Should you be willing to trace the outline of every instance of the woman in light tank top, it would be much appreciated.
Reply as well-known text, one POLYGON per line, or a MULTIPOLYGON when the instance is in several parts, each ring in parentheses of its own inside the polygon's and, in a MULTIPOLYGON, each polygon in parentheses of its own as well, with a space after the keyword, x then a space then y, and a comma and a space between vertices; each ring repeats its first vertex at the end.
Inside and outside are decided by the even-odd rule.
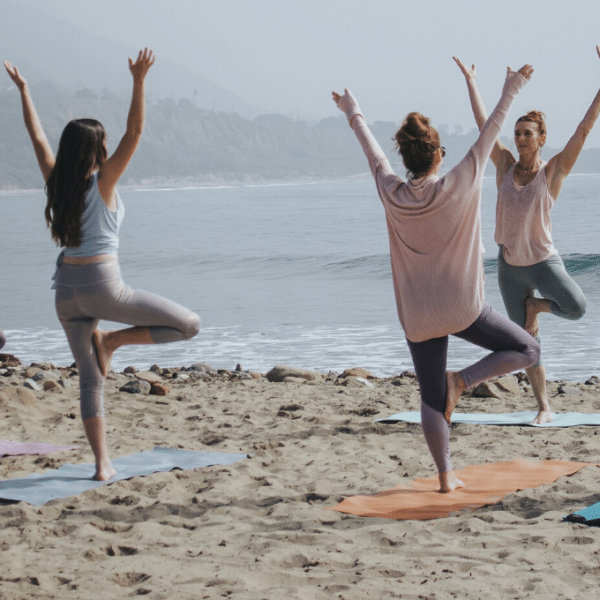
POLYGON ((421 396, 421 425, 426 442, 437 469, 441 492, 448 492, 464 485, 453 472, 449 446, 449 423, 462 391, 490 378, 533 365, 539 358, 539 344, 525 331, 484 303, 484 279, 480 237, 480 207, 483 173, 491 150, 516 95, 534 72, 530 65, 526 65, 517 72, 508 71, 500 99, 475 142, 461 162, 442 177, 438 176, 445 150, 441 145, 439 135, 428 118, 417 112, 409 113, 396 134, 397 149, 408 171, 409 179, 405 181, 394 173, 387 158, 371 133, 356 101, 348 89, 343 95, 333 92, 333 99, 346 116, 367 158, 385 213, 389 234, 391 268, 398 314, 412 356, 421 396), (458 372, 446 371, 449 334, 491 351, 484 358, 458 372))
MULTIPOLYGON (((560 257, 552 242, 550 211, 560 192, 565 179, 572 169, 600 112, 600 90, 575 132, 563 150, 545 162, 541 157, 541 151, 546 141, 545 115, 539 111, 531 111, 517 120, 514 131, 515 145, 519 156, 517 161, 508 148, 498 140, 491 153, 491 161, 496 165, 498 193, 495 240, 499 245, 498 272, 500 288, 508 316, 539 340, 538 314, 551 313, 559 317, 573 320, 580 319, 586 311, 586 300, 580 288, 568 274, 560 257)), ((553 420, 547 396, 545 369, 541 361, 528 368, 526 372, 538 405, 538 413, 532 422, 540 425, 553 420)), ((455 57, 456 62, 466 78, 472 108, 479 128, 486 122, 486 111, 475 83, 476 73, 475 64, 469 70, 455 57)), ((600 57, 600 46, 595 48, 600 57)))
POLYGON ((97 120, 79 119, 69 122, 62 133, 56 158, 46 138, 25 81, 16 67, 5 61, 6 70, 20 91, 24 118, 46 186, 48 200, 45 215, 54 240, 62 247, 54 279, 56 311, 65 332, 76 363, 80 380, 80 402, 84 429, 95 457, 96 469, 94 480, 108 480, 117 474, 111 463, 107 445, 103 403, 103 387, 113 352, 124 345, 164 343, 189 339, 199 332, 199 318, 194 313, 175 303, 150 293, 130 288, 122 282, 117 255, 119 227, 124 216, 124 206, 115 187, 136 149, 143 130, 145 115, 145 78, 155 59, 151 50, 140 51, 136 60, 129 59, 129 68, 133 78, 133 90, 126 131, 113 155, 107 157, 105 129, 97 120), (97 329, 100 319, 127 324, 132 326, 107 333, 97 329))

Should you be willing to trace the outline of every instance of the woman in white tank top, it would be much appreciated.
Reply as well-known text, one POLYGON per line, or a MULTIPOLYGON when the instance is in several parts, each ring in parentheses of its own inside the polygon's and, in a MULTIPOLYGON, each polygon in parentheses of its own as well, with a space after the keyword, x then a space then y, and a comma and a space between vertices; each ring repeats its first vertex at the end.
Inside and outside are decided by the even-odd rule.
MULTIPOLYGON (((545 162, 541 158, 541 150, 546 141, 545 115, 539 111, 531 111, 517 120, 514 131, 514 138, 518 159, 497 139, 490 157, 496 167, 498 196, 495 240, 500 246, 498 273, 501 292, 509 317, 522 326, 539 341, 538 315, 544 312, 572 320, 582 318, 586 307, 585 298, 579 287, 567 273, 560 257, 552 242, 550 211, 560 192, 565 179, 572 169, 600 112, 600 94, 599 90, 581 122, 563 150, 545 162), (534 296, 536 290, 541 297, 534 296)), ((533 423, 542 424, 553 420, 547 396, 545 368, 541 362, 525 370, 538 404, 538 413, 533 423)), ((472 108, 479 129, 486 122, 487 114, 475 83, 476 73, 475 64, 469 70, 456 58, 454 59, 465 76, 472 108)), ((595 47, 600 57, 600 46, 595 47)))

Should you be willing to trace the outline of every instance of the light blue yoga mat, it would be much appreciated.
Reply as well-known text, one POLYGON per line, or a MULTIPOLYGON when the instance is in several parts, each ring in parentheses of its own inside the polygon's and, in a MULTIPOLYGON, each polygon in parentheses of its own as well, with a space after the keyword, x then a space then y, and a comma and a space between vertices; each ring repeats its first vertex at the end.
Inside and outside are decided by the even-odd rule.
MULTIPOLYGON (((552 413, 554 421, 539 425, 530 423, 537 416, 537 411, 520 411, 522 412, 496 414, 490 413, 452 413, 452 423, 459 424, 500 425, 526 425, 534 427, 568 427, 582 425, 600 425, 600 414, 588 414, 575 412, 561 413, 552 413)), ((420 411, 411 411, 398 413, 386 418, 379 419, 375 422, 391 423, 402 421, 421 424, 420 411)))
POLYGON ((600 502, 599 502, 591 506, 563 517, 563 520, 584 524, 590 526, 600 526, 600 502))
POLYGON ((167 472, 176 468, 183 469, 199 468, 214 465, 227 465, 248 457, 248 454, 233 454, 214 452, 193 451, 161 447, 156 447, 151 451, 142 452, 112 460, 112 464, 118 474, 108 481, 100 482, 91 479, 95 472, 95 466, 91 464, 74 465, 69 463, 63 465, 57 469, 49 470, 42 474, 36 473, 20 478, 8 479, 0 481, 0 499, 23 501, 35 506, 39 506, 51 500, 79 494, 85 491, 133 477, 149 475, 156 472, 167 472))

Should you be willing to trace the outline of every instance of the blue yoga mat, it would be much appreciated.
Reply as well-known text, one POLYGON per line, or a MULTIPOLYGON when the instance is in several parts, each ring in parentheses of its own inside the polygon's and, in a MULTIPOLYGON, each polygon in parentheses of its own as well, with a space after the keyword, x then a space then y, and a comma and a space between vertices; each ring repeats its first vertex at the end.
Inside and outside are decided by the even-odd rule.
POLYGON ((563 520, 573 522, 584 524, 590 526, 600 526, 600 502, 599 502, 591 506, 563 517, 563 520))
MULTIPOLYGON (((530 423, 537 416, 537 411, 520 411, 522 412, 496 414, 492 413, 452 413, 452 423, 459 424, 500 425, 526 425, 534 427, 568 427, 582 425, 600 425, 600 414, 588 414, 575 412, 561 413, 552 413, 554 421, 539 425, 530 423)), ((421 424, 420 411, 411 411, 398 413, 386 418, 379 419, 375 422, 391 423, 402 421, 421 424)))
POLYGON ((132 477, 149 475, 156 472, 166 472, 175 469, 188 469, 199 468, 215 465, 227 465, 248 457, 248 454, 233 454, 214 452, 193 451, 161 447, 156 447, 152 450, 118 458, 111 461, 118 474, 108 481, 99 482, 91 479, 95 472, 95 465, 91 464, 74 465, 69 463, 63 465, 57 469, 47 471, 41 474, 36 473, 20 478, 9 479, 0 481, 0 499, 23 501, 35 506, 39 506, 51 500, 79 494, 85 491, 132 477))

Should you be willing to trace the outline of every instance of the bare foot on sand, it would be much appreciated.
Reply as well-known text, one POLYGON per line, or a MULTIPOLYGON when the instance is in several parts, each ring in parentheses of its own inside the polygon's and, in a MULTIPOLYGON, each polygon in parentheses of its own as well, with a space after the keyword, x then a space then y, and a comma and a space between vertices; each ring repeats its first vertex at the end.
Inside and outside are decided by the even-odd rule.
POLYGON ((103 376, 106 377, 110 371, 112 356, 113 352, 107 348, 105 341, 109 333, 96 329, 93 334, 93 338, 92 339, 96 352, 97 359, 100 370, 103 376))
POLYGON ((440 493, 447 493, 459 488, 464 488, 465 486, 463 482, 456 477, 453 471, 449 471, 438 474, 440 485, 440 493))
POLYGON ((93 480, 98 481, 108 481, 118 473, 112 466, 109 461, 109 463, 100 467, 97 466, 95 475, 92 478, 93 480))
POLYGON ((551 312, 550 310, 552 303, 546 299, 532 296, 525 299, 526 317, 524 328, 528 333, 534 337, 538 336, 539 330, 539 326, 538 315, 543 312, 551 312))
POLYGON ((540 410, 535 418, 530 422, 533 424, 541 424, 548 423, 553 421, 553 416, 550 410, 540 410))
POLYGON ((460 372, 447 371, 446 378, 447 376, 447 389, 446 406, 444 416, 449 425, 451 424, 451 417, 458 403, 461 393, 466 389, 466 385, 460 372))

